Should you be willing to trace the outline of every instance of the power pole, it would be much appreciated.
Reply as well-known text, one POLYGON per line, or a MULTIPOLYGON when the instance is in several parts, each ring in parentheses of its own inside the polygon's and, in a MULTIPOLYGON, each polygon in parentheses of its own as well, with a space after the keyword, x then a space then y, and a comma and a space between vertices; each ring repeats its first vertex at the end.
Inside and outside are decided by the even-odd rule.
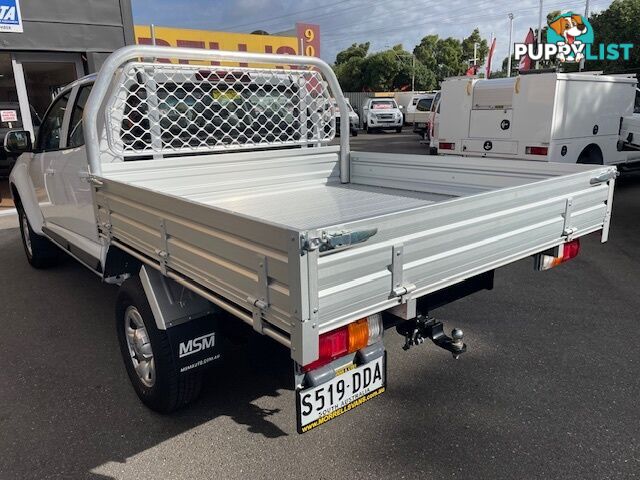
POLYGON ((415 91, 415 81, 416 63, 416 59, 415 54, 412 54, 412 91, 415 91))
MULTIPOLYGON (((586 0, 585 5, 585 16, 584 14, 585 19, 588 19, 589 15, 589 0, 586 0)), ((585 61, 584 56, 580 61, 579 67, 579 71, 581 71, 584 69, 585 61)))
POLYGON ((513 24, 514 15, 510 12, 508 15, 510 25, 509 30, 509 45, 508 49, 507 72, 507 77, 511 77, 511 64, 512 46, 513 24))
MULTIPOLYGON (((538 33, 537 38, 537 42, 539 46, 538 48, 541 48, 540 45, 542 42, 542 30, 543 8, 543 0, 540 0, 539 11, 538 33)), ((538 68, 539 62, 537 59, 536 64, 536 68, 538 68)))

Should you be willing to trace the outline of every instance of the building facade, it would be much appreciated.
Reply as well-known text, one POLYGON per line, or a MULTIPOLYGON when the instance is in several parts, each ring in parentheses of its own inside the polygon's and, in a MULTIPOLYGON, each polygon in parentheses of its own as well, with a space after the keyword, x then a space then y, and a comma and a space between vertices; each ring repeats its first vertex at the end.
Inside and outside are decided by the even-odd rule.
POLYGON ((133 23, 130 0, 0 0, 0 128, 22 128, 34 133, 37 129, 39 121, 53 97, 61 87, 82 76, 96 71, 111 52, 125 45, 134 43, 133 23))

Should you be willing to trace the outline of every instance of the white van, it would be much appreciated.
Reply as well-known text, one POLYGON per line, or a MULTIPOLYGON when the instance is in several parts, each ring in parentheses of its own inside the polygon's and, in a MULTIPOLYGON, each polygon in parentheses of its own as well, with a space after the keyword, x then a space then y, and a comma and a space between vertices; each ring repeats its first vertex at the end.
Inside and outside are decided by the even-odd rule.
POLYGON ((363 123, 367 133, 377 130, 386 130, 393 129, 398 133, 402 132, 403 120, 402 107, 398 105, 394 98, 374 97, 366 100, 362 107, 363 123))

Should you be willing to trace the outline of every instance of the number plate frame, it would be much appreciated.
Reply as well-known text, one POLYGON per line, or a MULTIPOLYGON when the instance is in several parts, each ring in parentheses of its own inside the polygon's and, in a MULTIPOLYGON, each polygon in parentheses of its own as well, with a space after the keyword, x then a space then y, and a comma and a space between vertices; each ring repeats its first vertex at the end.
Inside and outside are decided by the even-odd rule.
POLYGON ((314 429, 343 414, 348 412, 385 392, 387 384, 387 356, 385 351, 383 355, 365 364, 351 368, 343 369, 341 373, 332 379, 316 387, 300 388, 296 390, 296 421, 298 433, 302 434, 314 429), (309 393, 313 396, 315 392, 326 391, 331 386, 335 387, 341 380, 345 381, 351 393, 341 400, 336 401, 322 410, 322 414, 316 413, 317 418, 303 419, 302 411, 303 407, 302 402, 303 397, 309 393), (375 373, 376 364, 380 364, 382 379, 369 387, 363 388, 356 393, 352 393, 354 376, 357 372, 362 376, 367 369, 373 369, 372 377, 375 373))

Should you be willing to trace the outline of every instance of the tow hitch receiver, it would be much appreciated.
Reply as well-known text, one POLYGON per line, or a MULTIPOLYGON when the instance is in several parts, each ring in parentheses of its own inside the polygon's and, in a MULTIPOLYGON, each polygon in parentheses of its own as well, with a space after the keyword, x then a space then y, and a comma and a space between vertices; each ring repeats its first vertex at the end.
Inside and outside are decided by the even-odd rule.
POLYGON ((397 332, 405 337, 405 341, 404 350, 408 350, 413 346, 419 345, 423 343, 425 339, 431 339, 435 345, 452 353, 454 359, 458 359, 460 355, 466 352, 466 344, 463 343, 463 330, 455 328, 452 330, 451 337, 447 336, 444 332, 444 324, 432 317, 426 316, 419 316, 415 319, 406 321, 396 327, 397 332))

